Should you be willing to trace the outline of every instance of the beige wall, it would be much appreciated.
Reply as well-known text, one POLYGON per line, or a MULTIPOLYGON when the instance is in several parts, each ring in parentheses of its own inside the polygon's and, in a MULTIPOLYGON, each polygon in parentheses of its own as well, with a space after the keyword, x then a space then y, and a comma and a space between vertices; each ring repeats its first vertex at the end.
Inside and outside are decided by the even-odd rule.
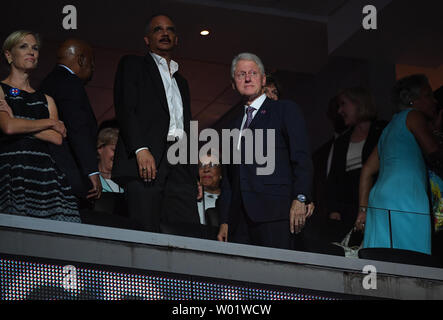
POLYGON ((396 75, 397 79, 410 75, 419 73, 424 74, 428 77, 431 86, 434 91, 443 85, 443 64, 436 68, 430 68, 414 66, 397 64, 396 67, 396 75))

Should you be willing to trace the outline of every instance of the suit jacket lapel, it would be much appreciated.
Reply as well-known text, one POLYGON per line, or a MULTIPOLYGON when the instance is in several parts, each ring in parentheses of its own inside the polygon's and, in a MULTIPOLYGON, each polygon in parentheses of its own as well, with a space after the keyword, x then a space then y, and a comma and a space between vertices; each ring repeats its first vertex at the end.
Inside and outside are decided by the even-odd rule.
POLYGON ((233 129, 237 129, 241 130, 241 127, 245 111, 243 104, 242 106, 241 104, 242 111, 241 115, 237 117, 234 123, 233 124, 233 129))
POLYGON ((263 103, 259 110, 258 110, 250 124, 249 128, 252 129, 254 129, 256 127, 262 127, 262 125, 268 118, 267 113, 268 115, 269 109, 269 98, 266 98, 263 103))
POLYGON ((169 109, 168 107, 166 94, 161 76, 157 66, 154 60, 150 54, 148 53, 145 57, 146 66, 148 70, 148 74, 150 75, 157 90, 156 91, 159 96, 162 105, 168 113, 169 115, 169 109))

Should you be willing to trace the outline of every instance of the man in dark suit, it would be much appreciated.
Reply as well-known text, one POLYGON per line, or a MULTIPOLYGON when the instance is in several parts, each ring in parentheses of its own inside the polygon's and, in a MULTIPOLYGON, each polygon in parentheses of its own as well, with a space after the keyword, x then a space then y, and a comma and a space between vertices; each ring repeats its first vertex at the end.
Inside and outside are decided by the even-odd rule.
POLYGON ((114 99, 116 114, 120 127, 120 133, 116 149, 112 174, 113 179, 123 187, 127 196, 129 216, 143 231, 160 232, 160 222, 174 223, 182 225, 191 224, 199 224, 199 219, 196 202, 197 194, 197 166, 186 164, 173 165, 168 161, 167 154, 168 148, 178 140, 187 137, 183 133, 189 134, 191 116, 189 88, 187 82, 178 72, 178 65, 171 57, 178 40, 174 23, 167 15, 155 15, 147 21, 144 40, 150 52, 143 57, 128 55, 121 59, 115 76, 114 99))
POLYGON ((315 151, 312 156, 314 172, 313 179, 313 194, 312 199, 315 203, 315 214, 307 223, 303 231, 300 235, 299 249, 305 251, 327 254, 340 255, 344 256, 344 252, 342 248, 331 244, 331 241, 328 236, 330 228, 334 228, 335 221, 329 220, 329 213, 327 209, 326 200, 327 196, 326 187, 327 178, 329 174, 334 147, 334 142, 347 128, 344 123, 343 117, 338 112, 338 97, 336 95, 330 99, 326 114, 332 125, 334 131, 332 137, 315 151))
POLYGON ((273 165, 274 170, 266 175, 258 175, 259 164, 256 158, 250 165, 245 159, 249 154, 243 156, 240 164, 232 164, 225 166, 220 202, 221 224, 217 240, 289 249, 291 248, 291 233, 298 233, 303 227, 307 218, 313 213, 307 206, 311 192, 312 176, 312 165, 305 123, 301 110, 295 103, 286 100, 272 101, 262 92, 266 81, 263 64, 257 56, 249 53, 243 53, 234 58, 231 69, 233 87, 244 97, 244 114, 235 121, 231 129, 240 129, 242 135, 246 134, 246 130, 252 130, 252 140, 239 138, 238 141, 233 141, 233 148, 240 149, 242 154, 253 151, 252 144, 257 150, 257 143, 263 144, 262 150, 267 150, 269 143, 276 148, 269 153, 274 153, 273 165), (269 141, 267 133, 262 134, 265 138, 261 142, 256 132, 260 129, 266 132, 273 130, 275 134, 275 141, 269 141))
POLYGON ((64 122, 67 129, 67 137, 61 146, 50 145, 52 154, 57 164, 66 175, 79 202, 80 210, 89 207, 89 201, 100 198, 102 188, 99 177, 96 145, 97 141, 97 123, 84 86, 92 77, 94 66, 93 50, 87 43, 78 39, 68 39, 61 44, 57 51, 57 65, 41 84, 41 90, 53 98, 57 106, 60 120, 64 122))
POLYGON ((344 123, 343 118, 338 112, 339 105, 338 104, 338 97, 335 96, 330 99, 326 115, 330 121, 334 130, 333 135, 330 139, 313 152, 314 177, 313 194, 313 198, 316 204, 316 219, 321 218, 321 220, 325 221, 328 214, 325 203, 326 197, 326 183, 329 173, 331 165, 332 156, 334 149, 334 142, 347 128, 344 123))

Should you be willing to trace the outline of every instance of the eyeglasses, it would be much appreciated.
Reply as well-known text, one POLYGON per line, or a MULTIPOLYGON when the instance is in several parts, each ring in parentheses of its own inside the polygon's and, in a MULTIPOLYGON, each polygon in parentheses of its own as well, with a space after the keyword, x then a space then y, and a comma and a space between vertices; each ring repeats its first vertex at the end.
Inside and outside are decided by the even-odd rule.
POLYGON ((246 77, 247 74, 250 78, 256 78, 259 74, 259 72, 252 70, 248 72, 247 73, 243 71, 236 74, 235 73, 235 78, 238 80, 244 80, 246 77))
POLYGON ((210 162, 208 163, 204 163, 206 164, 200 163, 199 164, 199 168, 202 169, 211 168, 215 168, 220 166, 221 165, 216 163, 210 162))

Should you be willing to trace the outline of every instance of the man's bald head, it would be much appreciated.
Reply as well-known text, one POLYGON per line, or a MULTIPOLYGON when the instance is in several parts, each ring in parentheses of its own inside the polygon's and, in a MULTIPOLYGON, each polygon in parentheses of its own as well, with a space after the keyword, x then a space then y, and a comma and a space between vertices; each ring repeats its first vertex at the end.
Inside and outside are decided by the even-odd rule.
POLYGON ((92 77, 93 72, 94 68, 94 59, 92 47, 84 41, 79 39, 68 39, 61 44, 57 51, 57 62, 68 67, 81 79, 85 81, 89 81, 92 77))

